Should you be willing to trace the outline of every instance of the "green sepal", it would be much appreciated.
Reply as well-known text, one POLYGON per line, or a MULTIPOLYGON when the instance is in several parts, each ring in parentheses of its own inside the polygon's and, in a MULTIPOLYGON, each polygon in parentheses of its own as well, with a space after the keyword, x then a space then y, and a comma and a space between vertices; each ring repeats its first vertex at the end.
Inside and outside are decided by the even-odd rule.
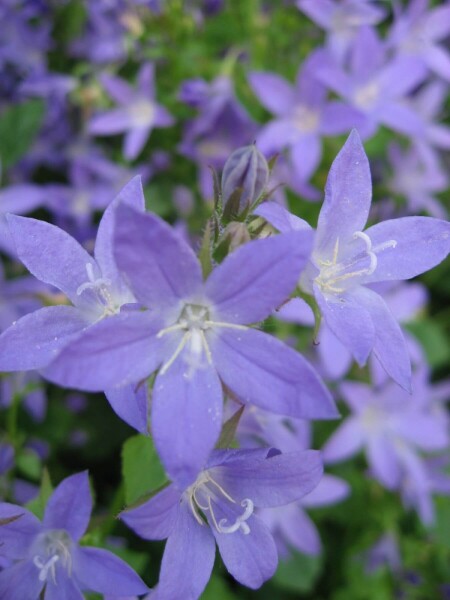
POLYGON ((40 519, 42 519, 44 515, 45 510, 48 500, 53 492, 53 488, 48 470, 44 467, 41 480, 40 488, 38 496, 29 502, 26 506, 27 509, 31 511, 34 515, 40 519))
POLYGON ((127 505, 132 504, 145 495, 151 493, 157 488, 166 483, 166 476, 157 454, 151 437, 138 434, 126 440, 122 448, 122 473, 125 489, 125 501, 127 505))
POLYGON ((211 220, 208 220, 205 227, 203 235, 200 249, 199 254, 199 260, 201 265, 203 277, 206 280, 213 268, 212 259, 211 246, 212 248, 212 224, 211 220))
POLYGON ((225 422, 222 428, 221 434, 219 439, 216 445, 216 448, 228 448, 233 447, 233 443, 237 428, 239 424, 240 419, 246 406, 242 406, 232 417, 225 422))

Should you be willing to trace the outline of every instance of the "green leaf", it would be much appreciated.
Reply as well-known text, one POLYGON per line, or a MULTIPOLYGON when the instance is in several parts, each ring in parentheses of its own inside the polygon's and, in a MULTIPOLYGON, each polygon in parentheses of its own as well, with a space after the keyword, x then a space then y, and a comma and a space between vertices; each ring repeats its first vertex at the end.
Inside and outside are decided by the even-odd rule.
POLYGON ((44 103, 40 100, 31 100, 26 102, 9 107, 3 111, 0 117, 0 160, 3 168, 8 168, 12 166, 28 151, 40 129, 44 114, 44 103))
POLYGON ((47 468, 44 468, 41 481, 40 490, 38 496, 26 505, 29 510, 36 516, 40 519, 42 519, 44 514, 45 508, 49 498, 53 492, 53 488, 47 468))
POLYGON ((295 553, 288 561, 280 562, 276 573, 273 578, 273 583, 287 590, 295 592, 309 592, 313 587, 320 574, 322 563, 322 557, 308 556, 303 554, 295 553))
POLYGON ((210 580, 205 590, 201 596, 201 600, 235 600, 236 596, 229 590, 223 579, 218 576, 213 575, 210 580))
POLYGON ((450 357, 450 347, 444 331, 432 320, 423 318, 419 321, 408 323, 406 327, 419 341, 423 347, 429 363, 432 368, 437 368, 446 365, 450 357))
POLYGON ((142 435, 137 435, 128 439, 124 444, 122 450, 122 471, 125 487, 125 500, 127 505, 133 504, 143 496, 150 493, 154 490, 162 485, 166 482, 166 478, 164 470, 160 462, 153 444, 151 437, 142 435))
POLYGON ((39 480, 41 473, 41 461, 37 453, 30 449, 25 449, 17 456, 17 467, 22 474, 29 478, 33 480, 39 480))
POLYGON ((232 417, 225 422, 222 428, 221 434, 216 446, 218 448, 228 448, 232 447, 233 442, 236 431, 241 417, 243 413, 245 407, 243 405, 232 417))

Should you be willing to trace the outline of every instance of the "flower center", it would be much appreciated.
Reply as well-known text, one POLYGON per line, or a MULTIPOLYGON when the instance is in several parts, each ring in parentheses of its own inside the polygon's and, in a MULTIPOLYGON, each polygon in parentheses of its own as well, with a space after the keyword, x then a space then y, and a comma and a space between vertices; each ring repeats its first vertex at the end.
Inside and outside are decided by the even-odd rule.
POLYGON ((377 82, 373 81, 365 85, 358 87, 355 91, 353 97, 354 102, 357 107, 363 110, 371 109, 374 105, 378 99, 380 94, 380 87, 377 82))
POLYGON ((39 571, 39 581, 43 582, 47 581, 48 576, 50 575, 54 584, 56 584, 56 564, 59 562, 67 571, 70 578, 72 571, 72 558, 70 548, 72 542, 69 534, 63 530, 53 530, 44 534, 38 541, 37 548, 37 552, 33 557, 33 562, 39 571))
POLYGON ((188 351, 185 358, 192 368, 201 367, 204 353, 209 364, 212 364, 212 356, 208 343, 206 333, 210 328, 221 327, 237 329, 247 329, 245 326, 211 320, 209 308, 203 305, 189 304, 185 304, 176 323, 158 332, 157 337, 160 338, 168 334, 178 332, 182 332, 181 340, 170 358, 160 369, 160 374, 164 374, 187 345, 188 351))
POLYGON ((353 234, 353 240, 361 239, 365 247, 359 251, 346 253, 344 258, 339 259, 339 238, 337 238, 331 260, 319 260, 320 272, 315 281, 324 292, 341 293, 353 285, 358 284, 357 279, 365 276, 371 275, 376 270, 377 264, 377 253, 388 248, 394 248, 398 243, 394 240, 389 240, 374 247, 369 236, 363 232, 358 231, 353 234))
POLYGON ((304 133, 315 132, 319 124, 319 116, 317 112, 303 105, 300 105, 295 108, 293 115, 293 121, 295 126, 300 132, 304 133))
POLYGON ((140 99, 130 105, 128 109, 133 122, 133 125, 139 127, 139 126, 143 127, 147 126, 151 124, 154 118, 155 112, 155 107, 152 103, 145 99, 140 99))
POLYGON ((186 492, 188 496, 191 510, 195 518, 200 525, 204 525, 205 523, 200 514, 209 515, 215 528, 219 533, 228 534, 234 533, 240 530, 245 535, 250 534, 250 528, 247 521, 253 513, 254 509, 254 505, 251 499, 247 498, 240 501, 240 506, 244 509, 242 513, 238 515, 232 523, 229 523, 228 519, 223 518, 218 521, 215 514, 221 505, 231 505, 234 511, 237 506, 236 500, 231 497, 218 482, 213 479, 210 473, 206 471, 201 473, 197 480, 186 492))
POLYGON ((88 281, 79 286, 77 290, 77 296, 81 296, 86 290, 91 290, 94 294, 97 300, 103 309, 103 313, 101 317, 114 315, 119 312, 119 307, 115 303, 110 290, 111 282, 108 278, 101 277, 97 278, 95 277, 93 263, 86 263, 86 270, 88 278, 88 281))

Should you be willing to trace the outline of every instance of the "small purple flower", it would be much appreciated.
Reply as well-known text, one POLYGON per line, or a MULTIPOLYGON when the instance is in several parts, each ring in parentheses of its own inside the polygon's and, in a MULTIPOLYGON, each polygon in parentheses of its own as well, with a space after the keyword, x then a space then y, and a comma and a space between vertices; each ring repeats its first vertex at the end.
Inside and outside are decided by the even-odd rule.
POLYGON ((108 94, 121 106, 93 117, 89 125, 89 133, 96 135, 115 135, 119 133, 126 132, 124 141, 123 152, 126 159, 131 160, 135 159, 143 148, 153 128, 158 127, 170 127, 174 121, 172 117, 166 109, 155 102, 154 67, 153 63, 146 63, 140 69, 137 80, 137 89, 135 90, 123 79, 109 75, 104 75, 101 80, 108 94))
POLYGON ((249 325, 264 320, 290 293, 309 254, 310 239, 308 233, 300 232, 247 243, 228 256, 211 274, 204 284, 200 264, 190 247, 158 217, 122 206, 118 208, 116 230, 116 260, 139 302, 150 310, 124 312, 99 323, 69 344, 45 372, 46 376, 63 385, 88 390, 104 390, 144 380, 157 369, 152 398, 152 425, 155 444, 170 477, 190 482, 204 464, 218 437, 222 426, 223 386, 232 391, 240 400, 277 413, 306 418, 334 418, 336 414, 331 396, 309 364, 300 355, 277 339, 249 325))
POLYGON ((78 545, 88 526, 92 507, 87 471, 67 478, 55 489, 48 502, 42 523, 30 512, 22 507, 6 503, 0 503, 0 518, 16 518, 6 525, 2 525, 0 555, 12 561, 11 565, 0 571, 0 597, 4 600, 37 600, 44 589, 44 600, 54 600, 64 598, 82 599, 81 590, 89 590, 105 594, 126 595, 146 593, 148 589, 141 579, 127 564, 110 552, 103 549, 78 545))
POLYGON ((348 68, 338 65, 331 55, 322 61, 323 65, 318 65, 316 76, 323 84, 335 92, 351 106, 358 110, 363 121, 358 128, 363 137, 373 137, 381 124, 407 136, 422 135, 424 125, 419 115, 404 100, 426 77, 426 68, 415 57, 397 56, 391 59, 388 57, 386 45, 379 39, 375 30, 365 27, 359 32, 353 45, 348 68))
POLYGON ((321 137, 329 135, 336 135, 349 132, 352 128, 358 125, 361 118, 358 111, 338 101, 329 101, 326 87, 315 76, 318 66, 322 65, 324 61, 322 50, 312 54, 302 66, 297 75, 297 79, 294 87, 277 74, 253 72, 249 74, 249 82, 254 92, 265 107, 275 115, 275 119, 264 126, 257 136, 258 147, 268 156, 289 147, 293 170, 300 181, 307 181, 314 173, 321 160, 322 150, 321 137))
POLYGON ((230 574, 242 584, 254 589, 259 587, 274 574, 277 564, 277 552, 273 538, 265 524, 255 513, 255 509, 282 506, 299 499, 315 488, 322 474, 320 454, 314 451, 297 452, 282 454, 277 450, 268 448, 252 450, 215 450, 207 464, 190 486, 177 488, 174 483, 139 507, 123 512, 121 518, 144 539, 163 539, 168 538, 162 562, 159 583, 154 593, 155 600, 197 600, 209 579, 213 567, 216 541, 223 561, 230 574))
MULTIPOLYGON (((428 270, 442 261, 450 252, 450 223, 429 217, 408 217, 386 221, 375 225, 363 232, 371 205, 371 178, 369 164, 357 132, 353 131, 332 165, 326 185, 325 200, 320 213, 311 259, 301 276, 300 285, 304 292, 314 296, 322 315, 332 332, 352 353, 358 364, 364 365, 372 351, 390 376, 405 389, 410 389, 411 366, 405 342, 400 328, 381 296, 366 285, 380 282, 409 279, 428 270)), ((309 228, 308 224, 297 217, 279 214, 282 208, 266 203, 257 208, 256 213, 266 218, 281 231, 309 228)))

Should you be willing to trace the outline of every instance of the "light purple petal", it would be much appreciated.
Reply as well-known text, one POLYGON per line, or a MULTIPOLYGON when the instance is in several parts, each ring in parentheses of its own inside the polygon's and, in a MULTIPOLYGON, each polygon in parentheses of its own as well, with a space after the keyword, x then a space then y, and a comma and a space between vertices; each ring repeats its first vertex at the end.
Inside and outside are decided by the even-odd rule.
POLYGON ((92 498, 90 493, 88 472, 86 471, 65 478, 57 487, 52 494, 47 504, 42 525, 47 529, 62 529, 67 531, 75 541, 78 541, 84 534, 88 526, 92 509, 92 498))
POLYGON ((50 576, 48 577, 45 589, 44 600, 84 600, 84 597, 75 581, 63 567, 59 565, 56 566, 55 583, 50 576))
POLYGON ((147 313, 132 312, 120 314, 104 319, 88 329, 72 343, 66 346, 57 358, 44 372, 45 377, 63 386, 90 391, 102 391, 143 380, 155 370, 163 360, 164 340, 157 339, 156 334, 161 328, 160 320, 147 313))
POLYGON ((383 485, 389 489, 394 489, 400 483, 400 469, 394 447, 391 439, 386 436, 377 436, 370 439, 367 448, 368 461, 375 476, 383 485))
POLYGON ((116 245, 116 260, 119 267, 123 272, 138 300, 148 305, 159 309, 167 307, 196 294, 202 281, 201 269, 195 254, 185 241, 157 216, 150 214, 142 214, 126 206, 119 206, 117 210, 116 245))
POLYGON ((323 419, 331 419, 337 417, 338 413, 330 394, 314 370, 302 356, 277 339, 265 333, 252 329, 244 331, 224 330, 212 340, 210 346, 214 363, 223 382, 241 401, 253 404, 271 412, 300 418, 323 419))
POLYGON ((285 79, 278 75, 271 73, 251 72, 248 77, 250 85, 255 94, 263 105, 271 112, 277 115, 282 115, 288 112, 296 102, 295 95, 292 85, 288 83, 285 79))
POLYGON ((315 133, 302 135, 291 148, 291 157, 293 166, 296 171, 296 176, 302 181, 307 181, 315 172, 321 160, 322 151, 321 138, 315 133))
POLYGON ((450 33, 450 6, 440 6, 442 7, 437 7, 430 11, 426 16, 426 33, 434 40, 439 40, 447 37, 450 33))
POLYGON ((425 451, 432 452, 446 449, 449 445, 448 424, 442 415, 425 414, 421 412, 404 415, 402 419, 395 424, 395 431, 410 443, 425 451))
POLYGON ((299 132, 293 126, 292 119, 277 119, 266 124, 257 135, 256 140, 258 149, 267 156, 281 151, 285 148, 293 143, 295 143, 299 136, 299 132))
POLYGON ((159 373, 155 382, 152 401, 152 431, 155 445, 169 478, 177 484, 181 489, 185 488, 195 480, 199 472, 204 466, 219 436, 222 423, 222 409, 223 397, 221 385, 214 368, 209 365, 189 365, 182 353, 164 374, 159 373))
POLYGON ((424 52, 424 58, 429 68, 446 80, 450 82, 450 54, 447 50, 440 46, 434 45, 429 45, 424 52))
POLYGON ((315 245, 316 250, 322 253, 332 254, 337 237, 343 245, 352 238, 354 233, 363 229, 366 223, 370 207, 372 191, 370 170, 369 163, 357 131, 353 130, 331 166, 326 185, 324 202, 319 217, 315 245))
POLYGON ((151 132, 152 127, 151 129, 150 125, 145 127, 133 128, 128 131, 124 139, 123 153, 125 158, 130 161, 135 159, 139 154, 145 145, 151 132))
POLYGON ((187 502, 181 503, 176 525, 166 544, 161 566, 159 583, 154 594, 155 600, 198 600, 210 578, 214 562, 215 552, 214 538, 209 527, 200 525, 195 519, 187 502))
POLYGON ((378 83, 385 91, 389 98, 393 98, 406 95, 419 85, 427 77, 427 70, 424 66, 422 61, 414 57, 404 56, 398 56, 387 65, 381 72, 377 79, 378 83))
POLYGON ((362 448, 364 444, 364 434, 358 420, 353 417, 347 417, 343 424, 337 429, 324 446, 323 451, 323 456, 325 464, 331 464, 346 460, 359 452, 362 448))
POLYGON ((405 217, 379 223, 365 231, 372 241, 372 250, 376 251, 377 261, 377 267, 372 275, 365 277, 366 282, 409 279, 430 269, 445 259, 450 250, 450 223, 442 220, 429 217, 405 217))
POLYGON ((265 508, 280 506, 296 501, 312 491, 320 481, 323 471, 321 455, 319 451, 311 451, 294 452, 278 454, 267 458, 259 457, 250 457, 243 460, 230 460, 209 470, 215 480, 235 499, 243 500, 247 498, 251 499, 255 506, 265 508))
POLYGON ((95 272, 97 268, 95 262, 76 240, 59 228, 46 222, 30 218, 11 215, 7 215, 7 219, 11 234, 14 240, 19 258, 33 275, 43 282, 50 284, 64 292, 75 305, 83 302, 82 296, 76 294, 79 287, 88 281, 87 265, 91 265, 95 272))
POLYGON ((43 204, 46 198, 46 188, 37 185, 23 184, 14 184, 0 191, 0 212, 5 213, 22 214, 30 212, 42 204, 43 204))
POLYGON ((131 103, 135 93, 132 87, 124 80, 118 77, 113 76, 107 73, 105 73, 100 76, 100 81, 107 92, 112 99, 121 104, 127 105, 131 103))
POLYGON ((213 271, 205 285, 205 295, 212 301, 214 312, 218 315, 211 318, 214 320, 241 324, 262 321, 276 308, 286 300, 298 281, 301 271, 309 256, 312 243, 312 236, 310 232, 303 231, 271 237, 267 239, 252 241, 239 248, 226 258, 224 262, 213 271))
POLYGON ((95 246, 95 258, 102 271, 102 276, 109 279, 115 283, 120 277, 115 261, 114 254, 114 234, 116 209, 119 204, 130 206, 141 212, 145 211, 145 199, 142 186, 141 176, 137 176, 127 183, 108 207, 104 213, 99 224, 95 246))
POLYGON ((116 108, 104 113, 101 113, 93 117, 90 122, 88 128, 89 133, 93 135, 106 135, 106 136, 118 134, 128 130, 132 127, 132 114, 125 108, 116 108))
POLYGON ((382 298, 378 294, 367 288, 359 288, 357 299, 371 315, 375 329, 375 342, 373 348, 374 354, 389 375, 402 387, 407 391, 411 391, 411 368, 409 354, 403 334, 400 327, 382 298))
POLYGON ((153 97, 155 92, 154 86, 155 72, 155 65, 150 62, 145 62, 141 67, 139 72, 137 81, 138 83, 138 88, 148 97, 153 97))
POLYGON ((147 587, 135 571, 122 560, 109 551, 100 548, 80 547, 74 554, 73 561, 74 563, 73 568, 77 578, 84 588, 105 594, 113 594, 117 596, 122 596, 135 594, 139 595, 149 591, 147 587))
POLYGON ((106 390, 105 394, 111 406, 116 414, 129 425, 144 434, 148 432, 148 395, 145 383, 141 384, 131 384, 110 390, 106 390))
POLYGON ((339 478, 332 475, 324 474, 320 482, 313 490, 302 499, 301 504, 302 506, 312 508, 326 506, 339 502, 347 497, 350 493, 351 489, 348 483, 342 479, 339 478))
POLYGON ((22 561, 0 571, 0 597, 3 600, 37 600, 44 585, 44 582, 39 581, 37 568, 31 560, 22 561))
POLYGON ((0 371, 18 371, 45 368, 67 344, 90 324, 77 308, 69 306, 53 306, 40 309, 23 317, 9 327, 0 337, 0 371))
POLYGON ((125 511, 120 514, 120 518, 141 537, 152 540, 160 540, 168 538, 174 530, 178 514, 180 499, 180 493, 174 485, 170 485, 154 496, 149 500, 137 507, 125 511))
POLYGON ((322 546, 318 530, 312 520, 300 506, 292 505, 278 510, 290 510, 290 520, 283 519, 281 526, 283 535, 291 546, 301 552, 310 555, 317 555, 321 553, 322 546))
POLYGON ((297 230, 300 231, 311 231, 312 229, 310 225, 304 220, 291 213, 283 206, 275 202, 267 201, 259 205, 253 214, 263 217, 266 220, 281 233, 286 233, 297 230))
POLYGON ((323 295, 319 288, 315 283, 314 288, 314 294, 323 317, 327 325, 335 335, 352 354, 360 366, 365 364, 375 342, 375 327, 370 313, 365 306, 360 303, 355 295, 355 290, 338 295, 332 294, 323 295))
POLYGON ((296 5, 302 11, 319 26, 326 30, 332 28, 332 19, 336 11, 336 5, 330 0, 297 0, 296 5))
MULTIPOLYGON (((232 534, 219 533, 213 526, 212 530, 219 548, 220 554, 227 569, 234 578, 242 584, 253 589, 257 589, 274 574, 278 561, 277 551, 273 538, 264 522, 256 516, 252 515, 247 523, 251 530, 247 536, 240 530, 232 534)), ((216 518, 218 522, 223 518, 230 519, 230 515, 217 510, 216 518)))
POLYGON ((396 131, 408 136, 420 136, 424 134, 424 123, 420 116, 411 108, 406 104, 399 102, 386 102, 379 108, 377 116, 380 122, 396 131))
POLYGON ((325 106, 322 111, 320 127, 320 134, 327 136, 334 136, 346 133, 353 128, 359 129, 363 126, 364 118, 360 111, 339 101, 330 101, 325 106))
POLYGON ((156 128, 171 127, 175 122, 175 120, 169 111, 160 105, 156 105, 155 108, 154 125, 156 128))
POLYGON ((2 545, 0 554, 11 559, 21 559, 27 556, 29 548, 35 538, 41 530, 41 524, 37 518, 30 512, 26 509, 16 505, 8 503, 0 503, 0 519, 7 519, 20 515, 19 518, 5 525, 1 526, 1 538, 2 545))
POLYGON ((318 343, 316 347, 327 376, 331 379, 336 380, 342 378, 349 370, 352 363, 352 356, 350 352, 334 334, 328 326, 324 323, 320 329, 318 343))

